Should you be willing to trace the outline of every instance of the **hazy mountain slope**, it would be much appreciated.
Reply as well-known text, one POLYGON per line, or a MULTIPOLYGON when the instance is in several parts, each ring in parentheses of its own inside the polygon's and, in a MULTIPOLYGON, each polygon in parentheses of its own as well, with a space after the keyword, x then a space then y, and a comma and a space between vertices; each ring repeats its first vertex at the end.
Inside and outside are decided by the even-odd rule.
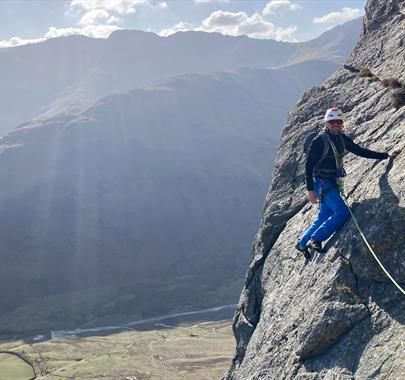
MULTIPOLYGON (((339 65, 328 61, 316 60, 312 60, 296 64, 292 64, 278 68, 274 73, 279 72, 281 76, 272 75, 271 80, 267 83, 267 87, 259 85, 256 89, 263 88, 263 96, 284 109, 286 108, 283 102, 285 101, 289 102, 291 98, 285 98, 283 93, 297 93, 306 87, 304 86, 319 82, 323 79, 339 68, 339 65), (279 94, 278 89, 286 85, 297 87, 294 89, 288 90, 284 90, 279 94)), ((93 70, 85 80, 75 85, 71 86, 65 91, 57 95, 57 99, 44 109, 44 112, 35 119, 42 120, 64 112, 68 112, 72 109, 83 107, 83 104, 90 104, 92 99, 96 99, 100 88, 110 80, 107 73, 99 70, 93 70)), ((243 80, 250 79, 256 86, 262 79, 262 71, 257 71, 246 68, 239 70, 247 75, 243 80)))
POLYGON ((313 59, 329 60, 338 63, 343 63, 358 40, 361 32, 362 22, 363 18, 361 17, 338 26, 324 33, 320 36, 312 40, 300 44, 294 53, 289 57, 288 62, 291 63, 295 63, 313 59))
MULTIPOLYGON (((405 137, 404 107, 395 110, 391 102, 391 90, 342 68, 322 85, 309 90, 289 113, 289 118, 280 140, 271 189, 267 195, 259 229, 254 242, 252 258, 234 321, 234 332, 237 342, 236 354, 226 379, 402 379, 405 371, 402 349, 405 338, 405 309, 404 296, 391 282, 371 256, 353 222, 349 222, 327 243, 327 252, 308 262, 294 248, 295 241, 314 219, 317 209, 308 204, 304 180, 304 159, 302 149, 304 136, 316 123, 321 122, 326 109, 334 105, 341 106, 346 116, 346 129, 361 145, 377 151, 388 151, 395 147, 402 148, 405 137)), ((348 176, 345 180, 345 191, 362 230, 384 265, 394 278, 404 287, 405 275, 405 209, 404 175, 405 151, 393 161, 376 161, 348 155, 344 162, 348 176)), ((346 63, 357 68, 367 67, 381 78, 396 78, 404 83, 405 65, 403 43, 405 24, 404 2, 398 0, 388 1, 368 0, 362 36, 346 63)))
MULTIPOLYGON (((321 46, 315 42, 311 44, 305 43, 294 44, 278 42, 271 40, 256 40, 244 36, 238 37, 225 36, 217 33, 189 32, 179 32, 167 38, 160 37, 152 33, 137 31, 116 31, 107 39, 92 39, 81 36, 74 36, 48 40, 38 44, 0 49, 0 81, 2 85, 0 92, 0 133, 11 131, 23 122, 49 110, 49 105, 75 105, 110 94, 125 91, 179 74, 202 73, 246 67, 264 68, 285 65, 291 56, 302 46, 306 46, 305 53, 307 57, 341 63, 346 56, 338 57, 339 52, 348 50, 353 46, 350 41, 343 38, 336 44, 332 30, 325 36, 321 46), (330 39, 334 49, 329 50, 325 47, 330 39)), ((344 33, 345 25, 338 28, 340 34, 344 33)), ((352 32, 351 26, 347 32, 352 32)))
MULTIPOLYGON (((76 291, 91 295, 91 305, 87 299, 75 300, 70 297, 62 312, 41 310, 45 315, 37 324, 48 327, 65 323, 69 315, 76 318, 73 326, 96 317, 107 317, 122 310, 131 315, 150 315, 181 307, 229 302, 240 283, 243 270, 247 263, 246 251, 256 228, 256 222, 271 171, 275 148, 288 105, 293 104, 305 88, 319 80, 319 73, 312 78, 303 74, 308 71, 304 64, 296 66, 291 72, 247 69, 233 72, 182 76, 124 94, 107 97, 80 111, 26 124, 0 140, 0 178, 3 185, 0 190, 0 237, 2 266, 0 275, 1 325, 4 330, 16 328, 6 312, 41 297, 50 297, 76 291), (104 293, 112 294, 112 304, 121 303, 119 308, 104 307, 104 293)), ((330 71, 335 68, 326 62, 330 71)))

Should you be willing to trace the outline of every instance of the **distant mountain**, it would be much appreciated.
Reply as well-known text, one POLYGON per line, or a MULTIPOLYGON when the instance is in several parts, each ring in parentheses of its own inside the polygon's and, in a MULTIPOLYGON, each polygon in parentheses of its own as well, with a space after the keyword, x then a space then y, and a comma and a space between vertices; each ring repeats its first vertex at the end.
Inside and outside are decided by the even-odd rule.
POLYGON ((257 227, 256 223, 271 171, 275 150, 288 107, 296 101, 305 89, 321 81, 337 68, 336 63, 316 61, 299 64, 281 69, 246 69, 208 74, 183 75, 122 94, 109 96, 81 109, 26 123, 0 140, 0 260, 0 334, 55 327, 64 328, 73 327, 94 319, 124 319, 123 315, 145 317, 195 305, 200 307, 226 303, 237 293, 248 258, 246 254, 257 227))
POLYGON ((339 25, 332 29, 324 33, 320 36, 312 40, 300 44, 294 53, 289 57, 288 62, 291 63, 295 63, 313 59, 328 60, 338 63, 343 63, 358 40, 362 26, 362 18, 358 18, 341 25, 339 25))
POLYGON ((272 40, 258 40, 243 36, 237 37, 225 36, 218 33, 190 32, 180 32, 165 38, 152 33, 137 31, 116 31, 107 39, 92 39, 82 36, 72 36, 53 39, 37 44, 0 49, 0 133, 3 134, 14 129, 23 122, 45 113, 49 117, 49 110, 61 112, 70 107, 114 93, 126 91, 177 75, 197 73, 203 73, 247 67, 256 68, 270 68, 306 60, 319 59, 342 64, 360 30, 360 19, 335 28, 312 41, 301 43, 285 43, 272 40))

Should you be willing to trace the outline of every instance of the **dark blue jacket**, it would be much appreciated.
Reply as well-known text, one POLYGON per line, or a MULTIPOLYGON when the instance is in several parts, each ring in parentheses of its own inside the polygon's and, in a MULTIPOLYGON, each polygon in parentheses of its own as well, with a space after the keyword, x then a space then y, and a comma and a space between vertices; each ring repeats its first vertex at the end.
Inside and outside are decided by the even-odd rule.
MULTIPOLYGON (((325 172, 332 172, 337 173, 336 163, 332 148, 329 149, 325 159, 319 162, 322 156, 324 145, 323 139, 320 135, 315 138, 310 147, 307 155, 306 168, 306 182, 308 191, 314 191, 314 176, 331 180, 331 181, 336 183, 336 175, 323 175, 321 170, 325 169, 325 172), (314 170, 316 167, 318 163, 319 172, 314 174, 314 170)), ((345 150, 362 157, 373 159, 388 159, 388 153, 381 153, 366 149, 361 147, 352 141, 353 140, 344 134, 334 135, 328 132, 324 132, 329 135, 331 139, 334 143, 338 151, 340 157, 343 157, 345 150)))

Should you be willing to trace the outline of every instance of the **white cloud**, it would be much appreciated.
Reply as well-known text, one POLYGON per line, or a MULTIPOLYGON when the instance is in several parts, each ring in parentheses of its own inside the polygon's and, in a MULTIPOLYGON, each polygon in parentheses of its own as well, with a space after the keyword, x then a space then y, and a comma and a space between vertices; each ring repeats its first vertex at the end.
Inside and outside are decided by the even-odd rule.
POLYGON ((102 9, 94 9, 85 13, 84 15, 79 22, 79 25, 86 25, 99 24, 104 22, 110 18, 109 14, 106 10, 102 9))
POLYGON ((187 23, 183 22, 181 22, 172 27, 173 28, 164 29, 157 34, 161 35, 159 36, 166 37, 179 31, 184 31, 193 30, 192 24, 187 23))
POLYGON ((13 37, 8 40, 0 40, 0 48, 12 47, 29 44, 37 43, 41 42, 45 40, 45 38, 31 39, 24 39, 17 37, 13 37))
POLYGON ((122 22, 123 20, 120 18, 116 16, 111 16, 107 21, 108 24, 117 24, 122 22))
POLYGON ((45 37, 49 38, 77 34, 97 38, 107 38, 113 31, 122 29, 116 25, 124 21, 121 17, 131 14, 136 13, 136 7, 141 5, 146 6, 152 6, 158 8, 167 8, 167 2, 161 1, 155 5, 154 0, 72 0, 68 9, 72 10, 71 14, 75 14, 73 10, 79 10, 79 14, 85 12, 78 23, 81 28, 59 28, 51 27, 45 37))
POLYGON ((136 7, 140 5, 151 5, 153 0, 72 0, 70 4, 71 7, 78 7, 83 9, 87 11, 96 10, 103 10, 112 12, 117 13, 121 15, 125 15, 133 13, 136 13, 136 7))
POLYGON ((17 37, 13 37, 8 40, 0 40, 0 48, 12 47, 42 42, 50 38, 54 38, 75 35, 82 35, 93 38, 108 38, 111 33, 122 28, 115 25, 108 25, 101 24, 97 25, 87 25, 81 28, 62 28, 50 27, 44 36, 40 38, 34 39, 24 39, 17 37))
POLYGON ((105 25, 99 24, 101 25, 88 25, 82 28, 62 28, 50 27, 48 31, 44 37, 47 38, 53 38, 65 36, 78 35, 83 35, 88 37, 97 38, 107 38, 113 32, 122 29, 115 25, 105 25))
POLYGON ((237 32, 236 31, 237 27, 245 21, 249 19, 248 15, 244 12, 238 12, 236 13, 224 11, 214 11, 209 17, 202 21, 202 27, 207 31, 218 31, 218 29, 224 29, 230 31, 232 27, 235 30, 231 32, 233 33, 237 32))
POLYGON ((212 3, 216 2, 223 3, 228 3, 231 1, 229 0, 193 0, 193 2, 197 4, 208 3, 212 3))
POLYGON ((332 12, 330 13, 320 17, 316 17, 313 19, 313 23, 326 24, 339 24, 360 17, 362 13, 360 9, 355 8, 355 9, 347 7, 345 7, 340 11, 332 12))
MULTIPOLYGON (((136 7, 141 6, 148 6, 158 9, 164 9, 168 8, 166 1, 146 0, 71 0, 68 6, 66 4, 67 10, 66 15, 73 17, 81 17, 78 23, 78 27, 58 28, 53 26, 49 28, 43 37, 35 39, 24 39, 16 37, 0 41, 0 48, 5 47, 10 47, 41 42, 49 38, 76 35, 82 35, 94 38, 106 38, 115 30, 123 29, 116 25, 123 21, 121 17, 132 13, 136 13, 136 7)), ((182 30, 180 24, 177 30, 182 30)))
POLYGON ((214 1, 216 0, 193 0, 194 3, 198 4, 205 3, 209 3, 214 1))
POLYGON ((287 10, 292 11, 297 10, 302 8, 302 6, 298 4, 288 0, 271 0, 265 7, 262 12, 263 15, 267 15, 270 14, 275 13, 282 10, 287 10))
POLYGON ((136 7, 141 5, 159 9, 163 9, 168 8, 167 2, 163 1, 156 2, 155 0, 72 0, 69 6, 68 15, 76 17, 85 12, 82 16, 78 24, 84 26, 88 25, 109 24, 116 24, 124 21, 118 15, 123 17, 132 13, 136 13, 136 7))
POLYGON ((211 32, 218 32, 227 35, 237 36, 242 35, 246 35, 253 38, 264 39, 274 39, 280 41, 296 41, 294 34, 297 30, 297 26, 290 26, 286 28, 280 28, 265 20, 260 14, 256 13, 249 17, 245 12, 239 12, 235 13, 218 10, 212 13, 209 17, 202 21, 201 25, 195 28, 190 24, 182 22, 178 23, 173 27, 162 30, 159 34, 161 36, 168 36, 178 31, 185 31, 189 30, 211 32))
POLYGON ((245 12, 239 12, 235 13, 222 11, 214 11, 209 17, 202 21, 202 25, 194 30, 210 32, 218 32, 223 34, 235 36, 242 35, 246 35, 253 38, 268 39, 274 39, 280 41, 297 41, 293 35, 297 29, 296 25, 285 28, 274 27, 275 25, 263 19, 260 14, 256 13, 249 17, 245 12))

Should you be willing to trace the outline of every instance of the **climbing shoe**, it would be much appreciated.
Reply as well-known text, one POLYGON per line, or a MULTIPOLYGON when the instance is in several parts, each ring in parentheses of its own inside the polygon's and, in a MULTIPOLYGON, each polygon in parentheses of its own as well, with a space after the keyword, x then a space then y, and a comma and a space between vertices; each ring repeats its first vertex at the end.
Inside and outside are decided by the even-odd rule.
POLYGON ((309 248, 317 252, 322 253, 323 251, 322 245, 321 242, 316 241, 311 239, 308 243, 308 248, 309 248))
POLYGON ((311 256, 309 251, 308 248, 304 247, 298 242, 297 243, 295 246, 296 249, 302 253, 307 260, 311 259, 311 256))

